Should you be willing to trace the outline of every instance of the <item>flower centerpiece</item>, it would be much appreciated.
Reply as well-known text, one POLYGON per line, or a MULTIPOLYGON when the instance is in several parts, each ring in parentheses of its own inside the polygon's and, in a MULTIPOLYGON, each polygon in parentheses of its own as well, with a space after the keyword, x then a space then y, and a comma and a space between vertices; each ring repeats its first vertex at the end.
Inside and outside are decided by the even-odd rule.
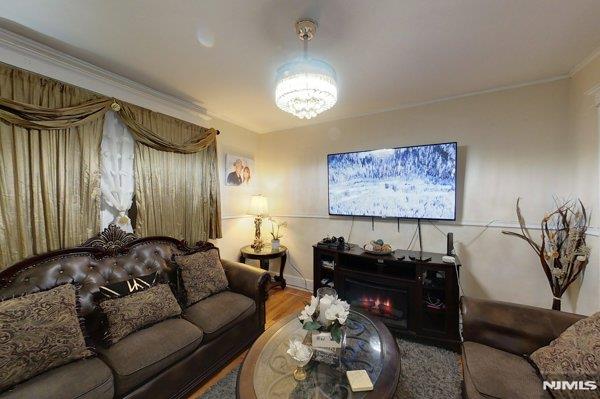
POLYGON ((271 223, 271 232, 272 238, 271 245, 273 249, 278 249, 280 246, 280 240, 283 236, 281 232, 280 233, 281 228, 283 228, 287 227, 287 223, 288 222, 284 221, 279 222, 272 218, 269 218, 269 219, 271 223))
POLYGON ((345 324, 348 318, 350 305, 346 302, 332 295, 325 295, 320 299, 311 296, 311 302, 305 306, 298 317, 302 324, 304 329, 310 332, 326 332, 330 334, 332 340, 337 344, 341 344, 343 332, 342 328, 345 324))

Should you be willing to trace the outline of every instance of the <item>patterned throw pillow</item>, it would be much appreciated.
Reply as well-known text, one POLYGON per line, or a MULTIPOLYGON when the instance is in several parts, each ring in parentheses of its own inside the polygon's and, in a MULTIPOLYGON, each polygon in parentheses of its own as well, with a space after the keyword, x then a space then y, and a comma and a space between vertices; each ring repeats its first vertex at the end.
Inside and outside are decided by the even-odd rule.
POLYGON ((184 288, 186 299, 186 304, 189 306, 213 294, 226 290, 228 287, 228 281, 224 270, 220 260, 218 250, 212 249, 207 251, 192 253, 194 254, 174 256, 174 259, 179 268, 184 288))
POLYGON ((140 329, 170 318, 178 316, 183 312, 170 288, 167 284, 160 284, 146 290, 134 293, 120 298, 112 299, 108 299, 98 304, 101 310, 105 315, 107 320, 108 326, 106 333, 106 341, 110 344, 114 344, 128 335, 140 329))
POLYGON ((114 283, 99 287, 98 297, 101 299, 106 298, 112 299, 121 297, 150 288, 160 281, 158 271, 150 274, 132 278, 128 280, 114 283))
POLYGON ((24 296, 0 302, 0 391, 5 389, 50 369, 93 354, 87 347, 76 309, 76 288, 70 284, 65 284, 47 291, 29 294, 24 296))
MULTIPOLYGON (((562 334, 548 345, 537 350, 529 357, 536 365, 544 381, 594 381, 599 382, 600 370, 600 311, 591 316, 578 321, 565 330, 562 334)), ((574 390, 553 390, 552 394, 556 399, 580 397, 582 391, 574 390)))

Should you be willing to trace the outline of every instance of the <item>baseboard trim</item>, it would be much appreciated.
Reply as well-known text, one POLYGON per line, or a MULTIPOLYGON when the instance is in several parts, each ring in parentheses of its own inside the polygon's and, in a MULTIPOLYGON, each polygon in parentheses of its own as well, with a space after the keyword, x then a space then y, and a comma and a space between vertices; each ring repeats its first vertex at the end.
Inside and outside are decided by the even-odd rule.
POLYGON ((304 279, 299 276, 287 274, 284 274, 284 277, 288 286, 308 292, 312 292, 313 287, 314 283, 312 279, 306 279, 306 286, 304 279))

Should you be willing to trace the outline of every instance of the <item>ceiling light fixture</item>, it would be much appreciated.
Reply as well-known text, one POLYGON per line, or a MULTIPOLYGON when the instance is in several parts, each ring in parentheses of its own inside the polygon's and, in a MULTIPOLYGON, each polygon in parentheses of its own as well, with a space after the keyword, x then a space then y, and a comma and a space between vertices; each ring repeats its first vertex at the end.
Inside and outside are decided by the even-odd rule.
POLYGON ((307 54, 308 43, 316 34, 317 24, 311 20, 301 20, 296 23, 296 32, 304 45, 304 52, 302 57, 291 61, 281 66, 277 72, 277 83, 275 93, 276 105, 284 111, 292 114, 301 119, 309 119, 331 108, 336 104, 338 91, 335 70, 325 61, 309 58, 307 54))

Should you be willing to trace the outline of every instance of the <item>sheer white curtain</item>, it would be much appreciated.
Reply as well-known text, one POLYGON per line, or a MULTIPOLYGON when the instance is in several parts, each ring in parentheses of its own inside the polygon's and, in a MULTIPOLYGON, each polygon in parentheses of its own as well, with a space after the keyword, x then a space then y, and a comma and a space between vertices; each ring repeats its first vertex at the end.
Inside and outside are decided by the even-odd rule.
POLYGON ((105 117, 101 147, 101 190, 102 194, 101 211, 102 228, 107 227, 110 223, 114 223, 127 232, 133 232, 131 222, 127 214, 132 205, 132 201, 134 193, 134 139, 127 128, 114 113, 111 111, 106 113, 105 117))

